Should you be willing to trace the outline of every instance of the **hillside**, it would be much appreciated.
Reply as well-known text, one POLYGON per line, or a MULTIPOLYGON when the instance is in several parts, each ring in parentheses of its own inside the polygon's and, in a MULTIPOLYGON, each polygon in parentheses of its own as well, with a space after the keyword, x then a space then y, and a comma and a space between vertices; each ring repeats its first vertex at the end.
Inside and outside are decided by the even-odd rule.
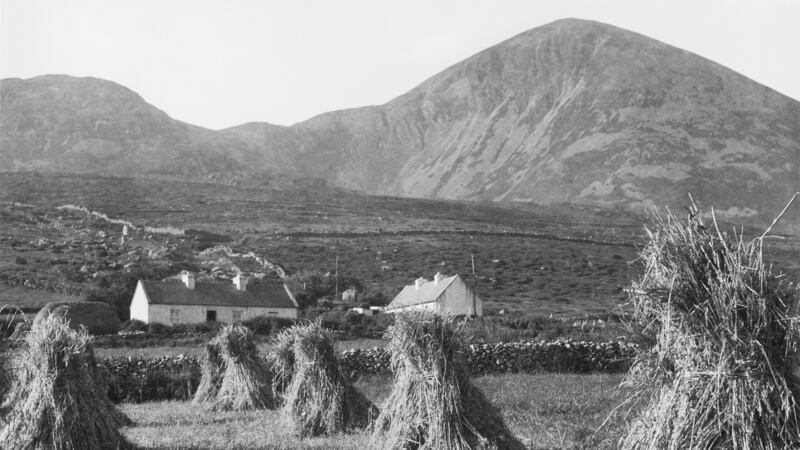
MULTIPOLYGON (((375 194, 428 198, 555 203, 584 203, 639 208, 651 203, 676 209, 686 204, 689 192, 704 205, 713 204, 722 217, 760 225, 769 221, 800 186, 800 103, 708 60, 632 32, 596 22, 566 19, 525 32, 452 66, 387 104, 330 112, 290 127, 253 123, 214 132, 175 121, 122 86, 99 80, 54 76, 2 81, 0 164, 13 170, 32 170, 177 176, 218 181, 269 180, 276 176, 327 181, 330 185, 375 194)), ((783 223, 800 231, 799 207, 783 223)))
POLYGON ((416 197, 614 204, 638 207, 650 202, 677 208, 685 204, 689 192, 728 217, 754 218, 762 223, 776 213, 792 193, 800 189, 800 103, 703 58, 634 33, 595 22, 564 20, 523 33, 449 68, 387 105, 328 113, 293 127, 312 137, 305 140, 293 166, 312 176, 325 176, 335 184, 368 191, 416 197), (334 167, 328 161, 344 161, 334 167))
POLYGON ((266 272, 262 267, 244 265, 246 258, 235 260, 209 247, 224 244, 242 255, 252 251, 290 272, 317 271, 322 274, 336 270, 344 277, 358 281, 366 294, 391 298, 411 280, 438 272, 463 274, 487 301, 487 309, 531 315, 604 313, 616 307, 633 265, 628 263, 635 257, 634 241, 641 233, 641 218, 616 209, 566 205, 543 206, 380 197, 317 186, 294 189, 251 188, 185 181, 65 174, 0 173, 0 304, 14 304, 33 311, 49 299, 77 299, 99 289, 113 288, 120 311, 126 311, 137 278, 157 279, 187 268, 211 278, 229 275, 234 266, 249 272, 266 272), (119 246, 123 223, 128 223, 132 231, 126 248, 119 246))
POLYGON ((242 162, 245 145, 225 139, 218 133, 178 121, 146 102, 136 93, 116 83, 91 77, 79 78, 62 75, 46 75, 25 80, 17 79, 2 79, 0 97, 2 101, 0 119, 0 166, 7 170, 28 171, 118 174, 200 176, 216 172, 237 172, 247 168, 242 162))

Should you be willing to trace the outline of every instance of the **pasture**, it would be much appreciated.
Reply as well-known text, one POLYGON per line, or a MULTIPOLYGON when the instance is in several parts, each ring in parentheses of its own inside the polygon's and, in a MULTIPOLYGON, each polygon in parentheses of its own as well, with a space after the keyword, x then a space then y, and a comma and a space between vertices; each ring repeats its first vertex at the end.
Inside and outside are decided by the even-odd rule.
MULTIPOLYGON (((504 374, 476 377, 473 382, 499 410, 512 432, 530 449, 616 448, 616 444, 623 431, 624 423, 621 419, 613 420, 595 436, 595 432, 623 396, 617 388, 622 375, 526 374, 504 374)), ((295 449, 365 449, 371 437, 366 433, 338 434, 331 437, 298 439, 290 435, 282 426, 276 410, 260 410, 244 412, 228 412, 210 411, 183 401, 135 404, 121 404, 119 408, 133 420, 134 425, 123 429, 124 434, 135 444, 148 449, 206 449, 229 448, 245 449, 268 448, 295 449)), ((354 386, 379 406, 391 391, 391 379, 388 375, 361 378, 354 386)))

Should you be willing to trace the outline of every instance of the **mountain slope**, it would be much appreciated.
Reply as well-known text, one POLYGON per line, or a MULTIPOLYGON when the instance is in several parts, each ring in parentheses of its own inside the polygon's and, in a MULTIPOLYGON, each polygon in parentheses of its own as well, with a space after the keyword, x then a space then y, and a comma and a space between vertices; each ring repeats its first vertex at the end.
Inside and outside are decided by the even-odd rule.
POLYGON ((92 78, 78 78, 61 75, 46 75, 25 80, 15 79, 2 80, 0 95, 2 102, 0 110, 0 166, 13 170, 28 170, 122 174, 154 174, 196 176, 219 171, 237 171, 245 168, 239 161, 243 145, 220 139, 220 134, 172 119, 167 114, 148 104, 136 93, 113 82, 92 78))
POLYGON ((648 201, 675 206, 686 203, 688 192, 732 215, 774 214, 791 193, 800 190, 800 103, 710 61, 631 32, 595 22, 564 20, 526 32, 453 66, 385 105, 329 113, 294 126, 307 137, 296 150, 294 166, 306 174, 324 177, 341 186, 394 195, 466 199, 591 202, 640 206, 648 201))
MULTIPOLYGON (((649 203, 679 207, 687 202, 687 193, 716 206, 721 216, 742 216, 758 224, 768 221, 800 185, 800 103, 710 61, 629 31, 596 22, 568 19, 533 29, 483 51, 435 75, 407 93, 383 105, 330 112, 290 127, 252 123, 216 132, 175 121, 123 87, 92 79, 41 77, 29 80, 3 80, 0 116, 0 165, 16 170, 39 169, 104 173, 153 174, 221 178, 277 172, 283 176, 324 179, 333 185, 371 193, 417 197, 475 200, 597 203, 639 208, 649 203)), ((789 219, 800 220, 800 211, 789 219)))

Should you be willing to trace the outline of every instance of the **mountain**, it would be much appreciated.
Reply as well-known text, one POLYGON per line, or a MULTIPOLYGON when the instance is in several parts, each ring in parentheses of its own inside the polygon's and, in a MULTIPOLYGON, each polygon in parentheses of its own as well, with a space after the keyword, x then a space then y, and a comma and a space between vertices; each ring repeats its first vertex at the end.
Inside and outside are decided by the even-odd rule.
MULTIPOLYGON (((594 203, 638 208, 651 203, 679 207, 687 203, 687 193, 717 208, 719 215, 763 223, 769 220, 800 186, 800 103, 713 62, 630 31, 597 22, 566 19, 527 31, 450 67, 386 104, 326 113, 287 128, 258 122, 214 132, 172 120, 120 85, 102 91, 77 85, 99 85, 100 80, 60 80, 56 89, 38 80, 2 80, 1 161, 15 170, 77 168, 95 172, 132 172, 194 176, 215 172, 226 174, 278 172, 286 176, 323 179, 336 186, 387 195, 473 200, 594 203)), ((789 217, 797 223, 800 211, 789 217)))
POLYGON ((0 85, 0 166, 15 171, 32 170, 50 172, 87 172, 92 173, 195 176, 213 172, 233 172, 244 169, 240 155, 243 144, 232 145, 218 133, 175 120, 162 111, 148 104, 136 93, 113 82, 88 77, 78 78, 62 75, 47 75, 28 79, 4 79, 0 85))
MULTIPOLYGON (((649 203, 677 206, 687 203, 687 192, 707 203, 714 203, 722 215, 767 216, 777 213, 793 192, 800 190, 800 103, 708 60, 631 32, 600 23, 578 20, 563 20, 523 33, 451 67, 385 105, 328 113, 291 127, 305 136, 294 148, 292 167, 307 175, 325 177, 337 185, 373 192, 416 197, 619 204, 636 207, 649 203)), ((275 130, 263 133, 261 142, 270 142, 275 130)))

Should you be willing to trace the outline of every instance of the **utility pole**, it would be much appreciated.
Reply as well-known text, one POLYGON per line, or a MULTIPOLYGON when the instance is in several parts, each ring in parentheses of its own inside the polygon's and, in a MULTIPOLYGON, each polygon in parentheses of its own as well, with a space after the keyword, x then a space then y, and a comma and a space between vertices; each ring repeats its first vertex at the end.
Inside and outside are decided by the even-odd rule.
POLYGON ((335 261, 335 294, 334 301, 336 301, 339 299, 338 292, 338 281, 339 283, 338 274, 338 262, 339 258, 337 253, 335 261))
POLYGON ((473 278, 475 277, 475 269, 474 254, 471 253, 472 272, 473 278))

